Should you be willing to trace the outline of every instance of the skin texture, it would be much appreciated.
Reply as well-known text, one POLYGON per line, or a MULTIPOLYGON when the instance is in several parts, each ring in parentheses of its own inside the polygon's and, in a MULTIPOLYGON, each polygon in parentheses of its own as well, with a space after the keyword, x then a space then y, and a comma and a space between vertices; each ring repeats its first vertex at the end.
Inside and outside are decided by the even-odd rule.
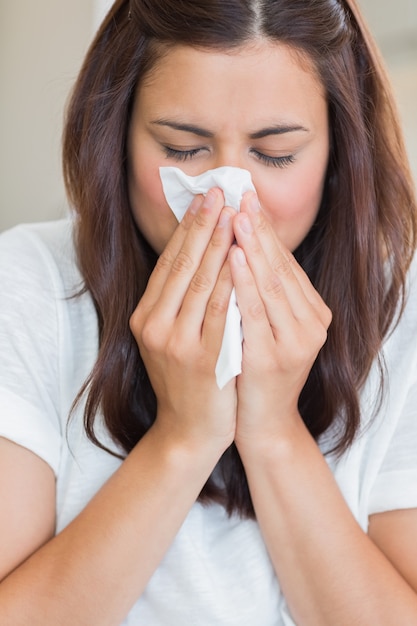
POLYGON ((0 501, 8 503, 8 515, 0 515, 0 614, 5 625, 119 625, 145 588, 223 452, 235 440, 245 469, 260 528, 291 612, 298 626, 414 625, 417 619, 415 543, 416 511, 372 516, 370 530, 375 542, 360 529, 349 510, 320 451, 297 413, 297 399, 314 360, 325 341, 332 314, 290 253, 308 232, 319 206, 328 157, 327 105, 320 83, 308 63, 283 46, 259 42, 229 55, 177 48, 168 53, 138 93, 129 138, 129 192, 136 222, 160 257, 143 296, 131 318, 131 326, 159 401, 156 422, 110 479, 68 528, 52 539, 56 483, 51 469, 31 453, 0 438, 0 501), (178 164, 190 175, 223 165, 233 165, 250 169, 258 194, 245 194, 239 215, 224 205, 223 195, 218 188, 195 200, 178 226, 164 199, 157 167, 178 164), (220 391, 216 386, 214 371, 223 331, 227 306, 234 285, 244 328, 243 373, 220 391), (25 527, 23 545, 19 530, 22 517, 37 520, 25 527), (265 156, 281 160, 265 163, 265 156))
POLYGON ((320 203, 329 150, 327 103, 321 86, 308 63, 286 47, 265 44, 228 54, 175 48, 162 61, 138 92, 131 130, 129 148, 131 168, 130 198, 136 221, 152 246, 161 253, 177 224, 163 196, 158 167, 168 165, 178 166, 189 175, 197 175, 207 170, 226 165, 248 169, 251 173, 263 212, 284 244, 293 250, 306 235, 314 220, 320 203), (173 127, 177 125, 194 126, 213 135, 205 137, 173 127), (258 154, 282 159, 274 164, 268 163, 258 154), (253 139, 253 135, 269 128, 267 136, 253 139), (167 148, 179 152, 172 155, 167 148))

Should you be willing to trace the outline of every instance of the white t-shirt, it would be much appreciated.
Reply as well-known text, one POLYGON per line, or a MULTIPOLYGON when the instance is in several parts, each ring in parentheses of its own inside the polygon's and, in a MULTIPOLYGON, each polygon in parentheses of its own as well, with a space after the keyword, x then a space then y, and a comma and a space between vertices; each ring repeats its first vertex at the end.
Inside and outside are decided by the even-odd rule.
MULTIPOLYGON (((76 410, 68 426, 68 416, 73 401, 96 359, 98 346, 96 314, 89 294, 73 297, 83 283, 76 266, 72 240, 72 225, 70 219, 42 224, 19 226, 0 235, 0 435, 33 451, 51 466, 57 477, 57 532, 63 529, 84 507, 104 482, 120 466, 120 461, 92 444, 83 431, 83 404, 76 410)), ((174 626, 293 626, 256 522, 227 516, 220 505, 203 506, 195 503, 166 556, 123 625, 174 626)), ((369 513, 417 506, 417 261, 410 272, 410 293, 405 313, 399 325, 386 342, 384 350, 387 369, 386 393, 379 414, 367 425, 378 379, 377 368, 372 372, 362 398, 364 432, 340 461, 328 456, 328 462, 354 515, 366 531, 369 513)), ((100 423, 97 431, 100 441, 116 449, 100 423)))

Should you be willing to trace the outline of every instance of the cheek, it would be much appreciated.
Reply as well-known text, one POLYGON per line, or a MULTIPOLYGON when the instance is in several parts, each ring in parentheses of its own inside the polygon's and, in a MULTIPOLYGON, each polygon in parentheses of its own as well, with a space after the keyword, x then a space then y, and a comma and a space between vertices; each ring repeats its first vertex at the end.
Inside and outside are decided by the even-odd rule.
POLYGON ((316 218, 320 205, 323 191, 324 179, 323 169, 312 171, 296 171, 285 171, 277 173, 267 181, 261 182, 257 188, 261 204, 277 235, 290 250, 294 250, 302 241, 308 233, 316 218))
POLYGON ((162 252, 178 224, 176 219, 165 199, 159 174, 159 164, 136 162, 129 173, 129 194, 132 211, 136 224, 150 245, 158 254, 162 252))

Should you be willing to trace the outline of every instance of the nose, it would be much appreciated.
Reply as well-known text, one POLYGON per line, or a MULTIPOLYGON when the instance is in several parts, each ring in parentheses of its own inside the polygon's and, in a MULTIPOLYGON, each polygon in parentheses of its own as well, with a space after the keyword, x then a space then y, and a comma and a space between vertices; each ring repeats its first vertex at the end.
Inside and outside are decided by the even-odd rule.
POLYGON ((214 160, 213 168, 217 168, 225 166, 240 168, 244 169, 248 169, 246 161, 243 154, 236 148, 231 146, 229 147, 217 150, 214 155, 213 162, 214 160))

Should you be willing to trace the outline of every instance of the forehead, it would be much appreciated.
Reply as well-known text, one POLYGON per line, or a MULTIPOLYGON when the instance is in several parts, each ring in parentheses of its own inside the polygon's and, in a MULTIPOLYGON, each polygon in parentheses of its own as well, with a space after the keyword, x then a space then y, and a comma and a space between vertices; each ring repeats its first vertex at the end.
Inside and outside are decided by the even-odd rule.
POLYGON ((250 112, 268 116, 274 109, 285 114, 313 111, 312 100, 322 104, 327 99, 324 89, 313 62, 304 54, 285 44, 262 41, 228 51, 198 49, 187 46, 176 46, 166 50, 138 88, 137 105, 143 110, 155 112, 167 108, 175 112, 191 111, 195 114, 227 114, 231 112, 250 112))

